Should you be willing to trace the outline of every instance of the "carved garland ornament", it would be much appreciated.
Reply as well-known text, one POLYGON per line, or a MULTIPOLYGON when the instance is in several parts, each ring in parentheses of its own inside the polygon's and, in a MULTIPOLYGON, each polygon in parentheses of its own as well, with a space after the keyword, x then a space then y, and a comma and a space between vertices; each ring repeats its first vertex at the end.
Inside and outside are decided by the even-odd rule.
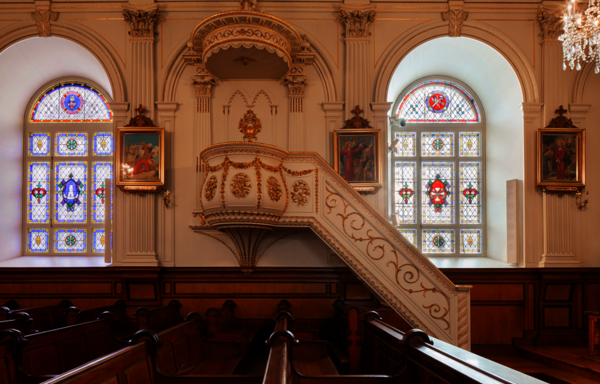
POLYGON ((468 17, 468 12, 461 9, 452 9, 441 13, 442 20, 448 21, 449 33, 449 37, 460 37, 462 28, 464 21, 466 21, 468 17))
POLYGON ((237 173, 233 178, 231 184, 231 191, 234 196, 239 199, 246 197, 249 193, 251 188, 251 181, 249 177, 244 173, 237 173))
POLYGON ((36 23, 38 28, 39 36, 42 37, 51 37, 51 30, 50 21, 57 21, 59 14, 56 12, 50 10, 49 8, 45 10, 37 10, 31 13, 33 19, 36 23))
POLYGON ((267 188, 268 194, 271 200, 275 202, 278 202, 281 198, 282 194, 282 190, 279 181, 275 178, 271 176, 271 177, 268 178, 267 183, 267 188))
POLYGON ((292 200, 296 206, 303 206, 307 203, 310 196, 310 191, 308 185, 303 181, 298 181, 293 185, 291 194, 292 200))
POLYGON ((356 236, 353 231, 359 231, 363 229, 366 222, 364 217, 359 212, 353 212, 347 213, 349 205, 343 200, 341 195, 330 189, 329 185, 325 185, 329 194, 325 200, 325 204, 329 210, 328 214, 331 214, 333 208, 337 207, 340 200, 343 205, 343 213, 336 214, 342 219, 342 227, 345 234, 356 242, 367 242, 366 247, 366 254, 373 260, 382 260, 386 255, 387 248, 394 257, 386 262, 386 266, 393 266, 395 279, 399 287, 410 294, 418 293, 422 293, 424 297, 431 292, 432 294, 439 293, 445 299, 446 307, 435 302, 429 306, 423 305, 423 308, 428 309, 430 316, 434 319, 439 320, 445 323, 445 330, 449 330, 450 324, 447 318, 449 312, 450 304, 449 298, 435 287, 426 287, 422 282, 416 287, 405 287, 408 285, 416 284, 420 278, 420 270, 411 263, 400 264, 398 254, 395 248, 389 241, 382 237, 373 235, 373 229, 368 229, 366 233, 366 237, 356 236), (349 233, 346 226, 348 220, 348 224, 352 231, 349 233), (378 252, 381 254, 375 254, 372 252, 378 252), (399 279, 402 275, 402 281, 399 279))
POLYGON ((208 181, 205 188, 205 192, 204 195, 207 200, 208 201, 212 201, 215 195, 216 191, 217 184, 217 180, 216 176, 212 176, 208 181))

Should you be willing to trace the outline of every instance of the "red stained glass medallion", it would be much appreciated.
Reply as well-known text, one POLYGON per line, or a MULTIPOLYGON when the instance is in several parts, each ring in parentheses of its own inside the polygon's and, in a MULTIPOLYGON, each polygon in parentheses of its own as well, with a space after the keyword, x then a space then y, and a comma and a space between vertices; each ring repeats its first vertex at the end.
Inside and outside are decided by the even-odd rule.
POLYGON ((414 195, 414 191, 408 187, 409 186, 405 183, 403 188, 402 189, 398 191, 399 195, 401 196, 404 201, 405 204, 407 204, 409 199, 414 195))
POLYGON ((439 91, 435 91, 427 95, 427 107, 431 112, 436 113, 441 113, 446 111, 448 106, 448 99, 444 93, 439 91))
POLYGON ((442 181, 439 173, 434 181, 429 180, 428 184, 428 195, 430 199, 430 204, 434 206, 436 212, 441 212, 443 206, 447 204, 447 198, 450 193, 449 190, 449 186, 447 181, 442 181))
POLYGON ((440 248, 444 246, 445 242, 444 238, 441 236, 435 236, 432 241, 434 246, 438 248, 440 248))
POLYGON ((470 204, 471 204, 473 199, 478 195, 478 191, 474 188, 473 187, 471 183, 469 183, 467 188, 463 191, 463 195, 468 199, 469 203, 470 204))

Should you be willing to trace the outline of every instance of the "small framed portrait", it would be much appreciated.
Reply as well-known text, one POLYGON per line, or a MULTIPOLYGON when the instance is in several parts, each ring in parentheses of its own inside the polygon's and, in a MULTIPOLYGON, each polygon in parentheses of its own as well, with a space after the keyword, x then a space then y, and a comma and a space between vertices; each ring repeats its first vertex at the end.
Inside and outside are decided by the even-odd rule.
POLYGON ((117 129, 117 145, 116 152, 117 156, 115 169, 116 183, 119 188, 124 191, 153 192, 158 192, 163 188, 165 179, 164 170, 164 128, 154 127, 143 128, 127 127, 117 129))
POLYGON ((538 130, 537 139, 538 146, 537 153, 537 185, 549 190, 560 191, 578 191, 581 187, 585 186, 585 129, 580 129, 542 128, 538 130))
POLYGON ((342 129, 334 130, 334 168, 341 176, 359 192, 373 193, 382 186, 381 177, 380 131, 376 129, 342 129))

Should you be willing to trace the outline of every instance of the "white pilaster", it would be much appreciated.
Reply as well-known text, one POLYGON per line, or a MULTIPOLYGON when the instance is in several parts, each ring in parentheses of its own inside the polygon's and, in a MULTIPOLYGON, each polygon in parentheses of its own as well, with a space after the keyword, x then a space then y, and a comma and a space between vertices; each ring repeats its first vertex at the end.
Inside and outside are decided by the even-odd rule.
POLYGON ((388 173, 388 169, 390 162, 388 156, 389 139, 388 126, 389 122, 388 113, 393 103, 391 102, 371 102, 372 116, 372 126, 375 128, 380 130, 380 136, 381 140, 379 150, 381 151, 382 187, 374 196, 374 201, 370 203, 387 219, 390 221, 388 205, 388 188, 389 182, 388 173))
POLYGON ((325 113, 326 124, 325 122, 326 130, 326 160, 333 166, 335 158, 334 159, 335 154, 333 154, 333 131, 342 127, 343 123, 343 110, 344 102, 323 102, 322 106, 325 113))
POLYGON ((543 191, 543 206, 544 252, 539 263, 539 267, 579 267, 582 263, 577 261, 574 249, 576 245, 573 238, 577 229, 575 225, 577 218, 577 207, 574 200, 574 196, 570 194, 548 193, 543 191))

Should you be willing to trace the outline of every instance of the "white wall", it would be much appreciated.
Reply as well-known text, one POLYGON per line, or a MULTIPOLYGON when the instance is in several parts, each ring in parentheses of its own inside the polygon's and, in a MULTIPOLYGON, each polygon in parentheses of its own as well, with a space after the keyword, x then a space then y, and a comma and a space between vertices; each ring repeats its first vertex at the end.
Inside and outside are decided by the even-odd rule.
POLYGON ((497 51, 485 44, 469 38, 456 38, 444 37, 429 41, 409 53, 396 69, 388 90, 388 101, 393 102, 408 85, 420 78, 437 75, 453 77, 465 83, 474 90, 481 101, 486 120, 486 173, 487 245, 487 256, 502 261, 506 261, 506 180, 515 179, 523 180, 523 120, 520 108, 523 100, 520 84, 514 71, 510 65, 497 51))
POLYGON ((0 175, 2 175, 2 186, 0 190, 0 261, 21 255, 21 207, 23 195, 22 189, 23 145, 23 124, 27 105, 38 89, 51 80, 66 76, 75 76, 89 79, 97 83, 112 95, 111 85, 102 66, 88 50, 68 40, 53 37, 49 38, 31 38, 15 44, 0 53, 0 115, 2 119, 0 126, 0 175))

